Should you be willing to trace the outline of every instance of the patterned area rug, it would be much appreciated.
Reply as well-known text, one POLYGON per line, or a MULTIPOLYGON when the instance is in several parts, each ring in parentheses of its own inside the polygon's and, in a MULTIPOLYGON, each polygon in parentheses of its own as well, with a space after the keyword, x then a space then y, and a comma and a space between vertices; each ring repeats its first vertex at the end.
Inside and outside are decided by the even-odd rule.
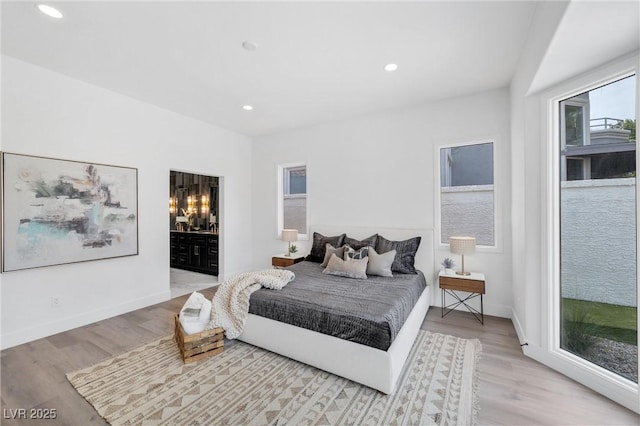
POLYGON ((367 387, 265 350, 240 342, 225 348, 222 354, 191 364, 184 364, 172 335, 85 369, 67 375, 68 380, 105 420, 114 425, 144 424, 193 425, 284 425, 316 424, 409 425, 475 425, 476 409, 477 364, 481 350, 480 342, 420 330, 394 395, 386 395, 367 387))

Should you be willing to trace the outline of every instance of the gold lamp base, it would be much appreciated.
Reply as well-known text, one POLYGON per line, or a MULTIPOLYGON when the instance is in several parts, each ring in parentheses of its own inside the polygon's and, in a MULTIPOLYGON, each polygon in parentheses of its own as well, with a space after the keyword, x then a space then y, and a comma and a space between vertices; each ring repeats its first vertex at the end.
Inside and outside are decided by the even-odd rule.
POLYGON ((462 260, 462 266, 461 271, 456 271, 456 272, 457 275, 468 276, 472 274, 470 272, 466 272, 464 266, 464 255, 461 256, 462 260))

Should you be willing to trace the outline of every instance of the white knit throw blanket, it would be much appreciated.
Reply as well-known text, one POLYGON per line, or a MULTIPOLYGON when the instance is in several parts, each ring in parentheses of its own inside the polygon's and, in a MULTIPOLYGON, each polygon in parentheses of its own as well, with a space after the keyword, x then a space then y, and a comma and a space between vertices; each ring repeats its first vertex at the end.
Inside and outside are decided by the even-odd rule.
POLYGON ((219 327, 223 328, 228 339, 236 339, 242 332, 248 315, 250 295, 262 287, 279 290, 295 278, 295 274, 291 271, 280 269, 267 270, 245 273, 231 278, 220 284, 212 300, 211 319, 207 329, 219 327))

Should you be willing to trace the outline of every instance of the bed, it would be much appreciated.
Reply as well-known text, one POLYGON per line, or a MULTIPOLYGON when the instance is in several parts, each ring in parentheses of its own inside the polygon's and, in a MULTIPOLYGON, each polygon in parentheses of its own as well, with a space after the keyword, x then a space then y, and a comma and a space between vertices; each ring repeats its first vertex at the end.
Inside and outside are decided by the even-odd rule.
MULTIPOLYGON (((415 265, 424 275, 427 284, 417 296, 417 301, 409 311, 404 322, 395 334, 393 341, 388 345, 378 343, 379 348, 387 346, 385 350, 300 327, 249 313, 240 340, 286 356, 376 389, 386 394, 393 393, 395 386, 411 348, 430 305, 434 275, 433 246, 433 231, 424 229, 366 228, 362 227, 339 228, 335 227, 314 227, 313 230, 324 235, 336 235, 344 233, 353 238, 361 239, 377 233, 390 240, 401 241, 417 236, 421 237, 420 247, 416 255, 415 265)), ((303 265, 310 262, 304 262, 295 269, 300 273, 306 270, 319 269, 320 265, 303 265)))

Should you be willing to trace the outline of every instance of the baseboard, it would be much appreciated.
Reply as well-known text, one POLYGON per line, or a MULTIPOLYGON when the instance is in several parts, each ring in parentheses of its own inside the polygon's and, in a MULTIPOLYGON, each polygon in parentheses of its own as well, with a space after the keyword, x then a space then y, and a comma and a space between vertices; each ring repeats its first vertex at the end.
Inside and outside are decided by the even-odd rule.
POLYGON ((527 342, 525 334, 521 324, 516 313, 514 309, 512 307, 511 312, 511 319, 519 341, 521 345, 523 345, 527 342))
POLYGON ((512 308, 509 306, 498 304, 486 303, 484 311, 485 315, 487 315, 504 318, 511 318, 512 314, 512 308))
POLYGON ((56 334, 119 315, 135 310, 166 301, 171 298, 170 291, 165 291, 117 305, 111 306, 88 312, 78 315, 64 318, 41 325, 13 331, 0 336, 0 349, 4 350, 12 347, 56 334))

